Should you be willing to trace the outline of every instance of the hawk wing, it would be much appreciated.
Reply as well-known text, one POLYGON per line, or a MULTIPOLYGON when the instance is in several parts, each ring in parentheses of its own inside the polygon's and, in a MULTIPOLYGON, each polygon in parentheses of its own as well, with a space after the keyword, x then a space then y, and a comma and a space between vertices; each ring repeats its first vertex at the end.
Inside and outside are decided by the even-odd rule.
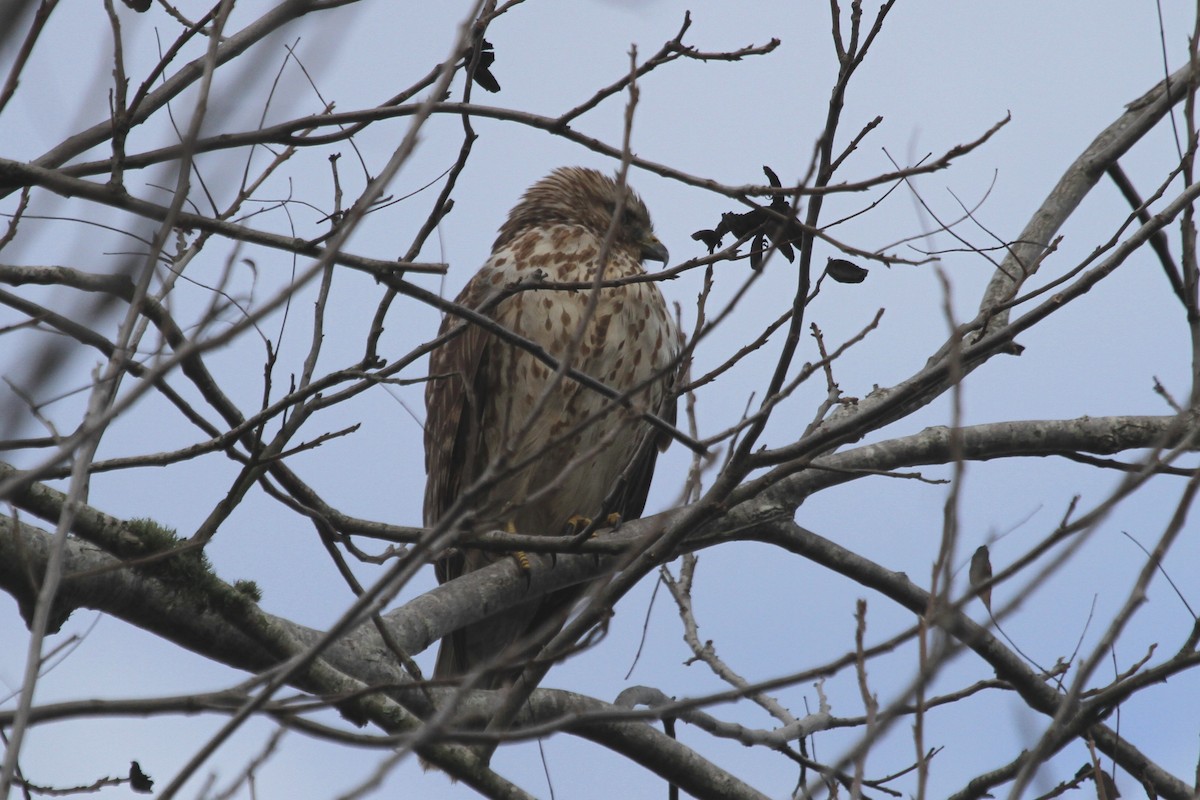
MULTIPOLYGON (((427 416, 424 431, 426 482, 423 517, 425 526, 436 525, 455 501, 463 487, 471 484, 484 465, 481 428, 483 383, 481 365, 485 363, 490 337, 477 326, 468 324, 455 336, 432 351, 430 358, 430 379, 426 386, 427 416)), ((456 303, 471 308, 478 307, 482 299, 475 281, 470 281, 456 299, 456 303)), ((439 328, 439 337, 446 335, 462 322, 457 318, 447 314, 439 328)), ((438 579, 443 582, 458 575, 443 576, 443 562, 438 563, 438 579)))
MULTIPOLYGON (((622 520, 638 519, 645 508, 658 454, 666 450, 671 442, 671 437, 662 431, 648 428, 646 434, 639 443, 636 454, 622 475, 611 504, 611 510, 619 514, 622 520)), ((663 379, 665 391, 658 405, 648 411, 674 427, 677 421, 678 400, 674 392, 679 382, 678 368, 663 379)))
MULTIPOLYGON (((426 386, 425 461, 427 476, 423 515, 425 526, 431 527, 437 524, 458 498, 462 489, 472 484, 486 465, 482 426, 484 397, 487 392, 485 370, 489 350, 495 346, 491 336, 476 325, 466 324, 458 334, 433 350, 430 356, 430 379, 426 386)), ((463 674, 470 667, 472 648, 468 640, 468 628, 451 632, 439 649, 435 675, 463 674)), ((460 550, 435 562, 435 574, 440 585, 482 566, 494 557, 476 550, 460 550)), ((480 308, 485 298, 478 281, 473 278, 456 298, 456 303, 471 308, 480 308)), ((439 338, 464 323, 448 314, 440 325, 439 338)))

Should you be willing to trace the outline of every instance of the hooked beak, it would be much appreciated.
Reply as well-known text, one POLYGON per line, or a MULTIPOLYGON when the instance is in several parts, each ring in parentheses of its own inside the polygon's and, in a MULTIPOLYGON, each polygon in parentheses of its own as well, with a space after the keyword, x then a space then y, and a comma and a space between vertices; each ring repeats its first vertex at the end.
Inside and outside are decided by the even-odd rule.
POLYGON ((643 260, 651 260, 658 261, 665 265, 669 262, 669 253, 667 249, 656 236, 650 234, 641 243, 640 255, 643 260))

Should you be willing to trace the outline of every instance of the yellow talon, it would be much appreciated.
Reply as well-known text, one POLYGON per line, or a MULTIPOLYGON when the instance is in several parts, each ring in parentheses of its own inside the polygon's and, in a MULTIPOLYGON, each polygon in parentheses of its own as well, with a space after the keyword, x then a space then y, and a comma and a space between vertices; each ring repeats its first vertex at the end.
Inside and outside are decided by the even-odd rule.
MULTIPOLYGON (((520 570, 528 576, 532 569, 529 557, 524 551, 515 551, 509 554, 514 560, 520 570)), ((505 523, 504 530, 509 533, 516 533, 517 531, 514 520, 510 519, 505 523)))
MULTIPOLYGON (((567 521, 564 527, 564 536, 574 536, 587 529, 593 525, 593 520, 588 517, 580 515, 572 515, 567 521)), ((619 526, 622 521, 622 516, 618 513, 612 512, 606 515, 605 520, 606 524, 599 527, 606 527, 615 528, 619 526)), ((591 535, 596 535, 594 530, 591 535)))

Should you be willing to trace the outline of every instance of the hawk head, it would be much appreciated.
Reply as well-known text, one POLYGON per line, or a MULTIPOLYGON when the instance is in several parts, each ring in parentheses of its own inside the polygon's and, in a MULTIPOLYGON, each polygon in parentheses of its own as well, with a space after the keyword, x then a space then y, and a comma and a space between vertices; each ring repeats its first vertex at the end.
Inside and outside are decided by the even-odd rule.
POLYGON ((563 167, 557 169, 528 189, 501 228, 493 249, 498 249, 529 228, 541 228, 557 224, 579 226, 603 241, 620 204, 620 216, 613 241, 613 247, 635 254, 638 260, 657 260, 665 264, 669 257, 668 251, 655 235, 648 211, 640 197, 628 187, 621 187, 611 178, 596 170, 579 167, 563 167))

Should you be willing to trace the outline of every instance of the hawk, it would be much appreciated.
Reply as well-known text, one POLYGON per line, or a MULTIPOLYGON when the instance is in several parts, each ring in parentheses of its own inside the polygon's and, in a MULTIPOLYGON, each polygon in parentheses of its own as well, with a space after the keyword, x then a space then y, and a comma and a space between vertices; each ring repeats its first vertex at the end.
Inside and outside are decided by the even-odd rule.
MULTIPOLYGON (((672 389, 682 339, 656 282, 633 282, 597 289, 536 289, 502 295, 513 283, 538 279, 549 282, 608 280, 644 275, 643 260, 668 261, 668 251, 655 236, 646 206, 635 193, 594 169, 560 168, 529 188, 501 228, 491 255, 455 301, 485 314, 503 327, 541 347, 556 359, 630 397, 626 408, 547 366, 527 351, 473 325, 432 351, 426 392, 424 524, 432 527, 490 465, 500 467, 499 478, 487 484, 472 507, 456 553, 438 561, 435 571, 441 584, 506 556, 461 546, 475 532, 500 529, 530 534, 562 535, 572 520, 618 514, 623 519, 638 518, 644 507, 657 453, 670 439, 641 420, 640 409, 674 422, 677 404, 672 389)), ((565 590, 548 597, 535 599, 453 632, 441 641, 434 675, 446 679, 503 659, 510 671, 496 670, 481 688, 503 686, 515 665, 533 654, 516 643, 574 601, 579 591, 565 590)), ((440 325, 443 335, 460 323, 449 314, 440 325)))

